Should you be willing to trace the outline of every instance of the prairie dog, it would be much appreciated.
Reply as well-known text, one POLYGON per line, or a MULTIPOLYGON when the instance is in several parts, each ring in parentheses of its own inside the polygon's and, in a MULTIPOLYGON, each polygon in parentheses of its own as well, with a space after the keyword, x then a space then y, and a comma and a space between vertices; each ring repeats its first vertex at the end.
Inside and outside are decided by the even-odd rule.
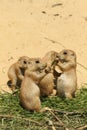
POLYGON ((42 78, 46 75, 46 72, 38 73, 36 72, 43 69, 46 67, 46 64, 42 63, 41 61, 36 59, 37 60, 33 59, 35 60, 31 60, 29 66, 28 64, 28 68, 25 72, 25 75, 23 80, 22 81, 21 87, 20 90, 20 102, 23 108, 27 109, 25 110, 30 110, 39 112, 41 107, 40 94, 40 90, 37 84, 39 83, 42 78))
POLYGON ((67 50, 63 50, 58 54, 59 60, 58 65, 62 71, 61 75, 57 78, 57 91, 59 96, 63 97, 70 98, 70 99, 75 96, 75 92, 77 88, 77 83, 76 68, 76 55, 74 51, 66 49, 67 50))
POLYGON ((10 79, 11 83, 11 88, 13 91, 16 87, 17 81, 18 80, 22 81, 24 77, 23 72, 24 74, 25 68, 26 70, 28 65, 29 59, 29 57, 25 56, 23 56, 19 58, 17 62, 11 65, 8 71, 8 78, 10 79))
POLYGON ((55 89, 54 91, 54 76, 52 70, 53 72, 52 68, 53 70, 52 66, 53 62, 57 60, 56 58, 57 58, 58 53, 54 51, 51 51, 47 53, 46 54, 42 59, 43 62, 46 63, 47 63, 47 67, 51 69, 51 72, 49 73, 40 81, 39 86, 41 92, 41 96, 48 96, 54 93, 55 89))

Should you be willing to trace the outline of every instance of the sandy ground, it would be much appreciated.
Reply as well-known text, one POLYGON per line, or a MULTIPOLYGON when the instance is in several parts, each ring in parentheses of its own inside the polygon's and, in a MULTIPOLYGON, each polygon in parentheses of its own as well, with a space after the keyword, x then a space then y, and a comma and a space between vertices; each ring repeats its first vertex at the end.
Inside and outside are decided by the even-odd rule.
POLYGON ((87 0, 0 0, 0 87, 2 87, 6 86, 6 83, 8 79, 7 73, 9 66, 13 63, 21 56, 26 55, 30 57, 40 57, 44 56, 45 53, 51 50, 60 51, 65 48, 74 50, 76 52, 77 56, 77 62, 81 64, 81 65, 77 64, 77 67, 78 87, 80 88, 82 84, 86 83, 87 85, 87 69, 81 66, 82 65, 86 67, 87 67, 87 0))

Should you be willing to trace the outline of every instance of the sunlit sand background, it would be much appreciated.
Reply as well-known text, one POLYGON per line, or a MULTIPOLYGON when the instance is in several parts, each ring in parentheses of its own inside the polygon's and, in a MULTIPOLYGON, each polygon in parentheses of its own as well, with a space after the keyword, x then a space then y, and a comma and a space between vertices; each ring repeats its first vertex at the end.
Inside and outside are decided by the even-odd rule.
POLYGON ((25 55, 31 57, 42 57, 46 54, 45 53, 51 50, 60 51, 65 48, 74 50, 76 52, 77 56, 77 61, 79 64, 77 65, 77 69, 78 87, 80 88, 83 84, 87 84, 87 69, 86 71, 87 65, 87 0, 34 0, 0 0, 0 87, 4 88, 5 87, 8 80, 7 72, 9 67, 12 63, 16 62, 19 57, 25 55))

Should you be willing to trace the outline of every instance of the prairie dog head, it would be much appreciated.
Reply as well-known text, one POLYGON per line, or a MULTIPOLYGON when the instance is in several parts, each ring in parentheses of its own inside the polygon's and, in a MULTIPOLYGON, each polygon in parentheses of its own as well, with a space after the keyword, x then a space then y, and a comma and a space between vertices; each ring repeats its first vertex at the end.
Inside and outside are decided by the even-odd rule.
POLYGON ((62 50, 58 55, 59 61, 63 63, 66 63, 70 62, 76 65, 76 53, 74 51, 66 49, 62 50))
POLYGON ((28 69, 31 71, 38 71, 42 70, 46 68, 47 64, 42 62, 43 61, 39 58, 30 58, 29 62, 28 63, 28 69))
POLYGON ((48 52, 47 52, 43 58, 42 57, 43 62, 47 63, 48 66, 51 66, 52 65, 54 61, 58 59, 57 54, 58 56, 58 53, 54 51, 50 51, 48 52))
POLYGON ((19 67, 22 68, 26 69, 28 67, 28 63, 30 58, 26 56, 23 56, 19 58, 18 61, 19 67))

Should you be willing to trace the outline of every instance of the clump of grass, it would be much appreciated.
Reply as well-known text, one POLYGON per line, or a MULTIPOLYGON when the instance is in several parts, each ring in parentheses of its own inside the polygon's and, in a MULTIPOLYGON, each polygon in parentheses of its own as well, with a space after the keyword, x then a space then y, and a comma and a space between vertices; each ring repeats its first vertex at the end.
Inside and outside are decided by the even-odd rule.
POLYGON ((14 94, 10 94, 0 95, 0 128, 4 130, 43 130, 51 130, 53 125, 56 129, 60 129, 59 128, 63 130, 65 127, 72 128, 76 128, 82 125, 83 125, 87 124, 87 89, 85 88, 83 89, 82 89, 76 94, 76 98, 70 99, 72 100, 66 99, 62 99, 57 96, 48 98, 41 98, 42 103, 42 107, 48 107, 52 110, 41 113, 33 113, 25 110, 20 106, 19 101, 19 94, 18 92, 14 94), (51 124, 49 123, 50 121, 51 123, 51 124))

